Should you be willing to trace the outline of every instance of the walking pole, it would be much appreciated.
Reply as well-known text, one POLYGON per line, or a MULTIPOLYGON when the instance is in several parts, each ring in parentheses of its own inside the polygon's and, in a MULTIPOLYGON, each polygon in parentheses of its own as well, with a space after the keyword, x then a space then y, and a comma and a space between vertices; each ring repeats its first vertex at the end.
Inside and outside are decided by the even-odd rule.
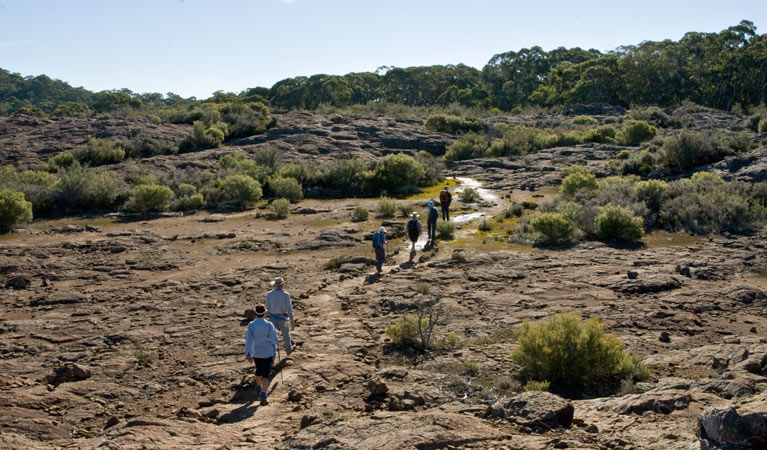
MULTIPOLYGON (((284 384, 284 379, 282 371, 282 369, 284 368, 280 367, 280 373, 279 371, 281 378, 281 384, 285 385, 284 384)), ((277 346, 277 351, 279 360, 278 361, 278 365, 280 365, 281 361, 281 355, 278 347, 277 346)))

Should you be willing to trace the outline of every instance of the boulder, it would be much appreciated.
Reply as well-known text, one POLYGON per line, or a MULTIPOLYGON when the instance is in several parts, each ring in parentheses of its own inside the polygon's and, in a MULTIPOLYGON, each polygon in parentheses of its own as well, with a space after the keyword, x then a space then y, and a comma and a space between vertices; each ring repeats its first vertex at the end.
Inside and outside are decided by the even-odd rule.
POLYGON ((370 380, 367 384, 367 389, 372 397, 376 397, 386 395, 389 389, 386 383, 381 379, 374 380, 370 380))
POLYGON ((767 448, 767 391, 740 403, 724 407, 718 406, 707 409, 699 416, 697 433, 700 438, 708 444, 735 446, 741 446, 745 448, 767 448))
POLYGON ((640 415, 649 411, 660 414, 669 414, 676 410, 686 409, 692 400, 692 396, 687 391, 675 390, 652 390, 645 393, 628 395, 613 399, 607 400, 601 405, 600 409, 605 409, 623 415, 635 414, 640 415))
POLYGON ((8 279, 5 284, 6 288, 11 288, 19 290, 21 289, 25 289, 30 286, 31 282, 31 278, 24 276, 16 276, 8 279))
POLYGON ((532 391, 519 394, 502 406, 499 402, 488 408, 485 414, 487 417, 504 418, 509 421, 535 428, 542 428, 546 429, 563 427, 568 428, 573 421, 574 408, 571 402, 552 393, 540 391, 532 391))
POLYGON ((659 292, 676 289, 682 287, 682 283, 677 277, 662 275, 656 275, 641 279, 625 279, 609 287, 613 290, 625 294, 643 294, 659 292))
POLYGON ((89 378, 93 375, 90 370, 73 363, 68 363, 63 366, 56 368, 53 374, 46 377, 46 381, 50 384, 57 386, 62 383, 69 382, 75 382, 84 380, 89 378))

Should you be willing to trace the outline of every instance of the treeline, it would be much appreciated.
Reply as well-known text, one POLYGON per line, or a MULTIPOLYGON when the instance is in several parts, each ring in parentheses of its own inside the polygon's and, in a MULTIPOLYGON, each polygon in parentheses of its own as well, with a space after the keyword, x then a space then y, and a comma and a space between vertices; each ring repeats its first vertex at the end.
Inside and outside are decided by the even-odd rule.
MULTIPOLYGON (((461 64, 403 68, 383 67, 375 72, 353 73, 341 76, 319 74, 308 77, 302 76, 281 80, 270 88, 252 88, 237 94, 218 92, 204 102, 259 102, 272 108, 313 110, 325 105, 336 107, 370 104, 396 104, 414 107, 457 104, 469 107, 509 111, 530 106, 550 107, 576 104, 603 103, 626 106, 639 105, 674 106, 686 100, 701 105, 728 110, 735 108, 746 110, 767 101, 767 34, 757 34, 753 22, 745 20, 718 33, 689 32, 678 41, 646 41, 636 45, 627 45, 606 53, 595 50, 557 48, 548 52, 536 47, 494 55, 481 71, 461 64)), ((0 114, 85 115, 123 109, 160 111, 200 103, 194 97, 186 99, 172 93, 164 95, 158 93, 136 94, 127 89, 94 93, 45 76, 25 77, 0 69, 0 114)))

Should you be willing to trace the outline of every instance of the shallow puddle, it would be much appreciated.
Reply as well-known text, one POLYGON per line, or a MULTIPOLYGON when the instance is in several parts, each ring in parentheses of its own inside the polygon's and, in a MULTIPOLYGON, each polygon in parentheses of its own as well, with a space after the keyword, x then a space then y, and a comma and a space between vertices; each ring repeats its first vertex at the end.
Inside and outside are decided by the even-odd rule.
POLYGON ((655 231, 642 238, 642 242, 649 248, 676 247, 685 247, 698 245, 705 241, 708 237, 701 235, 692 235, 680 233, 672 233, 665 231, 655 231))

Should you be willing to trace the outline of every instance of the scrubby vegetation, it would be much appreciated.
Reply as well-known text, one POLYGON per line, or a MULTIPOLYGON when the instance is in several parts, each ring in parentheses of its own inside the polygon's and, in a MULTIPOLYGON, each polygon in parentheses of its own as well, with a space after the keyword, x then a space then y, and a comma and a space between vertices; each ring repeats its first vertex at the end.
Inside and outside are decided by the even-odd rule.
POLYGON ((284 198, 274 199, 270 205, 270 209, 273 215, 277 219, 283 219, 288 217, 290 210, 290 201, 284 198))
POLYGON ((391 198, 387 197, 381 197, 379 200, 376 208, 377 216, 381 218, 393 218, 397 210, 397 205, 395 200, 391 198))
POLYGON ((367 221, 369 216, 369 212, 367 208, 362 205, 357 204, 353 209, 351 215, 351 220, 354 222, 360 222, 367 221))
POLYGON ((170 207, 172 198, 174 194, 170 187, 156 184, 139 184, 132 189, 129 199, 125 206, 126 211, 141 213, 167 211, 170 207))
POLYGON ((650 372, 634 355, 625 350, 624 346, 615 335, 605 332, 604 325, 598 318, 594 317, 582 322, 578 316, 568 313, 553 316, 541 323, 535 324, 525 320, 518 335, 519 343, 512 353, 513 360, 522 367, 522 374, 528 380, 540 382, 549 382, 552 389, 556 391, 599 387, 608 384, 616 384, 623 379, 639 381, 649 378, 650 372))
POLYGON ((8 230, 12 228, 17 224, 31 221, 33 217, 32 208, 32 204, 24 198, 24 194, 20 192, 7 189, 2 189, 0 192, 0 232, 8 230))
POLYGON ((441 220, 437 222, 437 239, 448 241, 454 239, 455 229, 455 225, 453 222, 441 220))

